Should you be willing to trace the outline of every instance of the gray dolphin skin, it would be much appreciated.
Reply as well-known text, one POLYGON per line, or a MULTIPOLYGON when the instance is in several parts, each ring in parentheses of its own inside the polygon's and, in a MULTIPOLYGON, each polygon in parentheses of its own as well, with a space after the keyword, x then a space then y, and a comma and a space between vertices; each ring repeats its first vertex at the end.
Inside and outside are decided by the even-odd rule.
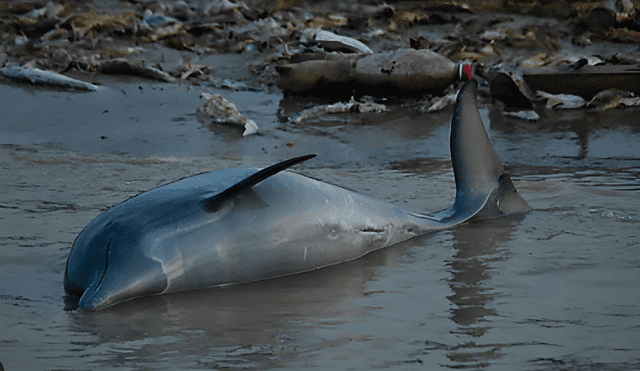
POLYGON ((84 310, 98 310, 139 297, 257 281, 299 273, 356 259, 373 251, 419 235, 452 227, 467 221, 529 210, 527 203, 520 197, 489 140, 476 105, 477 82, 470 80, 459 91, 452 118, 450 144, 457 192, 453 207, 431 216, 413 213, 362 194, 284 170, 315 155, 294 158, 264 169, 234 168, 189 177, 143 193, 127 200, 100 215, 81 231, 71 248, 66 267, 63 287, 69 296, 79 298, 78 307, 84 310))

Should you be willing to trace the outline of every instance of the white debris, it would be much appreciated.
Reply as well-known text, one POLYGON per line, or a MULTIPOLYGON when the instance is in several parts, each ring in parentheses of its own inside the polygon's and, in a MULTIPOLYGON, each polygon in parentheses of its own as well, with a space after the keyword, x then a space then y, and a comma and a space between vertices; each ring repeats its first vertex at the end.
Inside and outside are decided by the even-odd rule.
POLYGON ((337 35, 331 32, 322 30, 315 34, 315 41, 320 44, 323 48, 327 49, 344 50, 348 50, 355 53, 365 53, 369 54, 373 53, 371 49, 367 46, 361 42, 352 38, 348 37, 342 36, 337 35))
POLYGON ((524 80, 524 76, 521 69, 513 64, 504 62, 499 64, 492 66, 487 70, 490 72, 501 73, 507 76, 515 83, 519 90, 525 97, 531 101, 536 101, 533 93, 525 82, 524 80))
POLYGON ((438 101, 426 109, 426 112, 436 112, 454 104, 456 99, 457 94, 450 94, 440 98, 438 101))
POLYGON ((376 29, 364 35, 368 35, 372 37, 377 36, 381 36, 386 33, 385 32, 385 31, 381 29, 376 29))
POLYGON ((480 35, 480 39, 488 41, 501 40, 505 40, 507 37, 507 35, 503 28, 502 30, 487 30, 480 35))
POLYGON ((273 18, 270 17, 262 19, 248 23, 248 24, 237 27, 229 27, 228 29, 233 32, 237 40, 244 40, 248 38, 254 40, 262 42, 269 41, 271 37, 281 38, 286 36, 289 32, 278 24, 273 18))
POLYGON ((636 97, 633 92, 616 90, 605 90, 598 93, 587 105, 588 108, 596 107, 600 109, 609 109, 623 107, 640 106, 640 97, 636 97))
POLYGON ((321 27, 316 27, 314 28, 306 28, 302 30, 302 34, 299 41, 302 44, 308 45, 309 44, 315 39, 315 35, 319 32, 321 31, 321 27))
POLYGON ((525 121, 530 122, 534 122, 538 120, 539 116, 535 111, 531 110, 520 110, 522 111, 510 112, 504 112, 505 115, 525 121))
POLYGON ((52 2, 48 2, 45 7, 37 9, 33 9, 33 10, 27 13, 22 16, 23 19, 28 18, 37 19, 41 17, 51 19, 57 18, 57 14, 64 10, 64 6, 60 4, 55 4, 52 2))
MULTIPOLYGON (((387 109, 385 105, 371 102, 356 102, 351 110, 353 112, 365 113, 376 112, 380 112, 387 111, 387 109)), ((353 102, 353 97, 352 100, 353 102)))
POLYGON ((27 81, 33 84, 44 85, 68 88, 91 91, 98 91, 98 86, 82 81, 71 78, 55 72, 43 70, 36 68, 27 68, 16 66, 12 66, 10 67, 0 68, 0 75, 9 78, 20 81, 27 81))
POLYGON ((574 95, 566 94, 552 94, 541 91, 537 91, 538 96, 542 97, 547 99, 546 106, 547 109, 571 109, 580 108, 586 105, 586 101, 582 97, 574 95))
POLYGON ((14 40, 14 45, 19 46, 25 45, 28 41, 28 38, 25 36, 16 36, 14 40))
POLYGON ((236 8, 248 7, 243 3, 237 4, 233 3, 228 0, 218 0, 213 3, 205 8, 205 14, 212 15, 220 14, 228 12, 233 10, 236 8))
POLYGON ((297 123, 313 118, 333 113, 360 112, 360 113, 379 112, 385 111, 387 110, 385 105, 369 102, 365 103, 357 102, 353 98, 347 103, 338 102, 334 104, 318 106, 302 111, 298 115, 291 119, 292 122, 297 123))
POLYGON ((100 62, 96 61, 92 64, 92 68, 101 73, 108 74, 128 74, 136 76, 141 76, 155 79, 167 82, 172 82, 176 80, 173 77, 167 73, 155 67, 148 65, 141 59, 128 59, 119 58, 100 62))
POLYGON ((245 125, 245 130, 243 133, 243 137, 246 136, 257 133, 259 129, 257 125, 254 121, 247 119, 247 121, 245 125))
POLYGON ((181 24, 180 21, 172 17, 167 16, 160 14, 155 15, 151 15, 146 17, 141 21, 139 25, 139 29, 144 32, 147 32, 155 29, 177 24, 181 24))
POLYGON ((288 35, 290 33, 278 24, 274 19, 268 18, 266 23, 259 28, 259 35, 253 35, 254 40, 260 41, 262 42, 269 41, 271 37, 282 38, 288 35))
POLYGON ((234 104, 218 94, 210 94, 202 92, 200 98, 204 98, 208 101, 203 106, 198 108, 196 113, 199 120, 206 123, 212 122, 243 126, 245 129, 242 136, 246 136, 257 133, 259 129, 255 122, 247 118, 239 112, 234 104))
POLYGON ((616 108, 617 107, 625 107, 640 106, 640 97, 635 97, 631 98, 620 98, 617 102, 616 108))
POLYGON ((555 61, 554 65, 561 65, 565 64, 569 65, 574 63, 582 59, 587 59, 587 65, 592 66, 604 64, 606 62, 598 56, 591 55, 593 56, 571 55, 566 55, 561 58, 555 61))

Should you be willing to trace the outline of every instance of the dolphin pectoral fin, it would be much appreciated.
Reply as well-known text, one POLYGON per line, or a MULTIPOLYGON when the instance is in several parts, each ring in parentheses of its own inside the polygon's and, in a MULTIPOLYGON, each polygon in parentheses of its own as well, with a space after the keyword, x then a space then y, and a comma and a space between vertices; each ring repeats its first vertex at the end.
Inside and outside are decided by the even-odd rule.
POLYGON ((312 154, 294 158, 280 162, 258 171, 223 191, 213 196, 206 199, 203 206, 203 210, 207 212, 216 212, 224 202, 233 198, 239 194, 244 190, 252 187, 262 181, 294 165, 317 156, 315 154, 312 154))
POLYGON ((469 80, 459 91, 454 108, 451 126, 450 142, 452 163, 456 182, 456 198, 453 206, 449 209, 434 215, 441 223, 449 225, 457 224, 472 219, 481 219, 497 217, 509 213, 531 210, 530 206, 522 198, 513 184, 508 174, 504 172, 504 167, 489 139, 477 107, 477 84, 476 80, 469 80))

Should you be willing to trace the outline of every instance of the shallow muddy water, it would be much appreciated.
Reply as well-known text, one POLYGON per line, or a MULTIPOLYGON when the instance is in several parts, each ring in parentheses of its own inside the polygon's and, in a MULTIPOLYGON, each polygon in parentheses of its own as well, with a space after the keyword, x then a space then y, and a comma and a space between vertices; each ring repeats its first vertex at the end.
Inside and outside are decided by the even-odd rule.
POLYGON ((264 166, 282 159, 308 153, 320 154, 295 170, 384 199, 411 211, 438 211, 449 207, 454 195, 454 181, 448 158, 448 126, 451 110, 429 115, 399 107, 381 115, 335 115, 297 125, 281 119, 292 107, 280 95, 261 92, 224 93, 260 125, 262 135, 243 138, 235 127, 202 125, 194 116, 202 88, 101 77, 104 89, 94 94, 68 93, 14 85, 0 85, 0 187, 0 361, 6 370, 271 369, 437 369, 542 370, 553 369, 634 370, 640 368, 640 257, 640 185, 640 132, 636 118, 640 110, 627 109, 600 113, 585 111, 543 113, 535 125, 504 118, 498 109, 486 104, 480 111, 496 149, 533 211, 528 214, 470 224, 417 238, 351 262, 309 273, 259 283, 140 299, 94 313, 64 311, 62 279, 67 255, 76 235, 99 213, 140 192, 192 174, 234 166, 264 166), (38 108, 17 111, 14 106, 38 108))

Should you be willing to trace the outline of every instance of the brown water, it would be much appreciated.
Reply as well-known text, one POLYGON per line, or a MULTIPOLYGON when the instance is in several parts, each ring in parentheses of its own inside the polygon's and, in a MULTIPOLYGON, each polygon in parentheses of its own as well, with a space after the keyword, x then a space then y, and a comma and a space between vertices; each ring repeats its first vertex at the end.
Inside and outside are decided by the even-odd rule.
POLYGON ((191 86, 104 79, 105 89, 93 94, 68 93, 10 85, 0 86, 0 291, 0 361, 6 370, 79 370, 303 369, 434 369, 463 368, 497 370, 635 370, 640 368, 640 184, 640 130, 637 119, 640 110, 543 112, 537 124, 505 119, 499 111, 487 105, 480 111, 498 152, 534 211, 522 216, 474 223, 415 239, 348 263, 301 275, 247 285, 139 299, 96 313, 64 311, 62 280, 66 258, 74 238, 97 214, 140 192, 195 173, 241 165, 262 166, 304 153, 318 153, 319 157, 295 169, 300 172, 370 194, 412 211, 438 211, 449 207, 454 195, 453 177, 448 160, 448 123, 451 111, 428 115, 398 107, 379 115, 339 115, 296 126, 281 120, 291 105, 276 94, 260 92, 223 92, 261 126, 263 135, 242 138, 235 128, 203 125, 195 119, 199 90, 191 86))

